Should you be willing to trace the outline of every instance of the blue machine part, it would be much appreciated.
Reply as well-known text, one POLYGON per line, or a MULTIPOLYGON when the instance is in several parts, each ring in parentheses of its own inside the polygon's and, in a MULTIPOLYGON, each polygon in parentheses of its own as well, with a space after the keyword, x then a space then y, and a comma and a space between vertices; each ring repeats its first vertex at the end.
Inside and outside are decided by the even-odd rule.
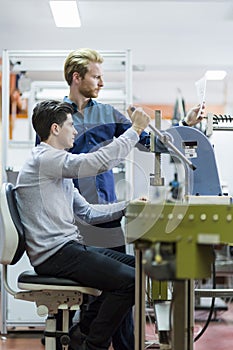
MULTIPOLYGON (((207 137, 200 131, 194 128, 183 126, 178 126, 168 129, 165 133, 176 148, 188 158, 197 169, 193 170, 188 165, 182 161, 185 168, 188 186, 188 194, 193 195, 216 195, 221 197, 222 193, 217 166, 213 147, 207 137)), ((174 151, 166 147, 166 141, 164 145, 157 136, 155 139, 155 152, 162 153, 170 153, 172 157, 178 158, 174 151)))

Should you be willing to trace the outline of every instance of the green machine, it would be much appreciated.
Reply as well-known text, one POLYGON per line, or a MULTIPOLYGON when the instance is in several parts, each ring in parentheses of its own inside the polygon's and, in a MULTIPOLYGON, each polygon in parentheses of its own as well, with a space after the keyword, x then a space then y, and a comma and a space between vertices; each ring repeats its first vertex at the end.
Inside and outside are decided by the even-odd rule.
POLYGON ((232 198, 222 195, 220 183, 212 145, 203 133, 193 128, 181 127, 175 127, 170 129, 163 134, 156 128, 152 127, 153 133, 152 143, 154 147, 150 150, 155 153, 155 172, 151 177, 150 186, 163 186, 164 182, 160 175, 160 153, 169 152, 173 158, 177 158, 183 163, 185 171, 185 192, 182 200, 171 203, 157 199, 153 202, 132 201, 127 208, 126 215, 127 223, 126 227, 127 241, 134 244, 136 259, 136 303, 135 312, 136 350, 144 350, 145 310, 145 288, 147 275, 153 280, 152 294, 155 301, 155 312, 165 313, 169 312, 169 342, 160 345, 160 349, 185 350, 193 350, 194 310, 194 280, 209 278, 211 274, 212 265, 214 258, 214 246, 221 244, 228 244, 233 242, 233 211, 232 198), (172 284, 172 309, 170 302, 169 310, 166 308, 167 290, 166 286, 169 280, 172 284), (165 307, 160 309, 161 304, 165 307))
POLYGON ((171 333, 171 343, 167 349, 178 350, 193 350, 193 327, 194 295, 193 280, 209 278, 211 274, 211 268, 214 256, 213 247, 219 244, 227 244, 233 242, 233 207, 230 198, 221 198, 227 200, 229 204, 175 204, 131 203, 127 210, 127 223, 128 241, 134 242, 136 255, 136 310, 138 307, 138 314, 136 314, 136 330, 141 334, 137 338, 137 349, 144 349, 144 333, 145 285, 145 274, 155 281, 153 299, 159 301, 166 301, 166 288, 161 288, 161 281, 173 281, 173 317, 171 333))
POLYGON ((233 243, 233 206, 230 199, 222 197, 230 202, 227 204, 176 204, 165 203, 160 205, 151 203, 132 203, 128 206, 127 213, 128 240, 135 243, 135 249, 140 248, 143 252, 143 264, 147 275, 158 280, 204 279, 211 276, 211 265, 213 261, 213 245, 233 243))

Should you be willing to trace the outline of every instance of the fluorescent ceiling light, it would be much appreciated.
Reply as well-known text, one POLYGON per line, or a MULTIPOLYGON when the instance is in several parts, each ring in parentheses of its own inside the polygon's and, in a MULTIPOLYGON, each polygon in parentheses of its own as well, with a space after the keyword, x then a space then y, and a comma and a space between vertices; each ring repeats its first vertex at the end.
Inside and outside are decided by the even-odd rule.
POLYGON ((221 70, 210 70, 206 71, 205 75, 207 80, 223 80, 225 77, 227 73, 225 72, 227 71, 221 70))
POLYGON ((57 27, 79 27, 81 26, 81 22, 77 4, 77 1, 49 1, 51 10, 54 18, 55 23, 57 27))

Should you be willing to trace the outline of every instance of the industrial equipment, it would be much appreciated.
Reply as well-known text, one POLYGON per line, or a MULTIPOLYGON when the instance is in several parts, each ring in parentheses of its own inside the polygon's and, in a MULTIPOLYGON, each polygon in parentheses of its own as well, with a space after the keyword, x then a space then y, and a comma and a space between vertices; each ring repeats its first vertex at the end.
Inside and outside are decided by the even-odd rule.
MULTIPOLYGON (((172 158, 177 159, 182 162, 185 170, 185 191, 182 200, 172 203, 168 203, 162 198, 157 198, 155 202, 131 202, 127 209, 127 240, 134 243, 136 256, 136 350, 144 350, 144 341, 145 279, 146 275, 157 281, 173 281, 172 304, 170 311, 169 323, 171 339, 170 344, 165 344, 161 349, 184 350, 193 350, 193 329, 194 291, 193 284, 194 280, 207 278, 211 276, 211 267, 214 257, 213 251, 215 245, 232 243, 233 212, 232 197, 224 196, 222 192, 213 148, 209 140, 203 133, 196 129, 182 126, 177 126, 162 132, 155 127, 151 127, 153 133, 151 139, 151 150, 155 155, 155 170, 151 177, 150 186, 162 186, 164 182, 160 177, 160 154, 169 152, 172 158)), ((165 301, 167 297, 157 291, 154 297, 156 310, 160 312, 156 305, 162 306, 160 301, 165 301)), ((156 116, 161 118, 160 114, 156 111, 156 116)))

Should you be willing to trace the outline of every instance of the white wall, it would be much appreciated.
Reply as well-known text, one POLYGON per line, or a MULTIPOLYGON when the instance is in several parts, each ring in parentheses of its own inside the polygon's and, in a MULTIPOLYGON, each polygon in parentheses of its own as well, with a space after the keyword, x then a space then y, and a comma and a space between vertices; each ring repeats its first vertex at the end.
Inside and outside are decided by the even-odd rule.
MULTIPOLYGON (((210 141, 214 147, 217 164, 220 177, 220 181, 223 185, 228 187, 229 191, 229 195, 233 196, 233 159, 232 155, 233 145, 233 130, 225 131, 221 131, 215 130, 211 136, 210 141)), ((206 176, 208 176, 208 168, 206 171, 206 176)))

